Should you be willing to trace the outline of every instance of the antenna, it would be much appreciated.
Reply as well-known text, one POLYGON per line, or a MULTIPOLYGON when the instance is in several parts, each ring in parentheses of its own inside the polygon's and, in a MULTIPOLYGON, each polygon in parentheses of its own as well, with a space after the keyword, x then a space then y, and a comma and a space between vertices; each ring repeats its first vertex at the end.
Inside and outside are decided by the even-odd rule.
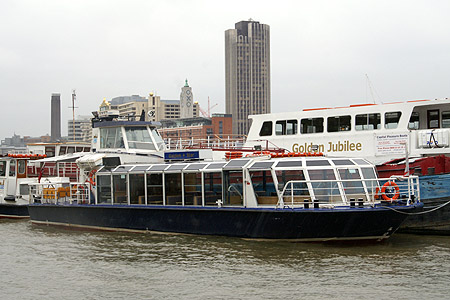
POLYGON ((378 98, 378 100, 382 103, 383 103, 380 99, 379 95, 378 94, 372 85, 371 81, 370 80, 368 75, 366 74, 365 73, 366 79, 366 84, 367 82, 366 89, 366 101, 367 103, 368 94, 368 90, 369 88, 372 98, 374 104, 376 103, 374 93, 378 98))
POLYGON ((75 108, 79 108, 77 107, 75 107, 76 94, 76 90, 74 88, 72 91, 72 106, 68 108, 72 108, 73 116, 72 124, 73 130, 73 141, 75 141, 75 108))

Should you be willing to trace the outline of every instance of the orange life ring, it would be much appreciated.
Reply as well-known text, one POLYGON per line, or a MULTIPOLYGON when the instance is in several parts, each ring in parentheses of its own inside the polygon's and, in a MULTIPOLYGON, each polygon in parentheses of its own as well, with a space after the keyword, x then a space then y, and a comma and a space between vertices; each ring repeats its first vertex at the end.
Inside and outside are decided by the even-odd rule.
POLYGON ((392 202, 398 199, 399 197, 399 189, 398 185, 394 182, 393 181, 389 181, 385 183, 382 188, 381 191, 382 198, 386 201, 388 201, 392 202), (386 195, 386 188, 390 186, 395 188, 395 193, 393 197, 391 198, 386 195))

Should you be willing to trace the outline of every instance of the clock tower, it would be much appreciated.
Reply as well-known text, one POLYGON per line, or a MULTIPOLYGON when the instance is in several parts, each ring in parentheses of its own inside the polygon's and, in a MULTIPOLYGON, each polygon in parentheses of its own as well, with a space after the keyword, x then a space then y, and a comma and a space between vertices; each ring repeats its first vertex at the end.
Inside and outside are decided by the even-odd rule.
POLYGON ((182 89, 180 96, 180 118, 192 118, 193 116, 193 99, 192 88, 188 86, 188 81, 186 78, 185 85, 182 89))

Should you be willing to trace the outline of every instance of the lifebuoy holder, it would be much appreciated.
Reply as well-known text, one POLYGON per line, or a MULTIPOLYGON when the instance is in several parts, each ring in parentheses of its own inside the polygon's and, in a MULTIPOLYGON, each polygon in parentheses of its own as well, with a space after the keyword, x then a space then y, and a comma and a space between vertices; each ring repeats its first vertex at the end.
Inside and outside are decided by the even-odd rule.
POLYGON ((383 199, 383 200, 387 201, 392 202, 398 199, 400 194, 398 185, 393 181, 387 181, 383 186, 381 189, 381 195, 383 199), (394 196, 390 197, 386 194, 386 189, 389 187, 393 187, 395 190, 394 196))

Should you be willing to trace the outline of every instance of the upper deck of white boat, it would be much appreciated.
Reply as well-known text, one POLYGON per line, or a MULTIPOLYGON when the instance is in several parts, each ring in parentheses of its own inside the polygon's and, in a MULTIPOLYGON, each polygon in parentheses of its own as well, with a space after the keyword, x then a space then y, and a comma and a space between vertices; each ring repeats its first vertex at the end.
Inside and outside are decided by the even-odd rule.
POLYGON ((445 154, 449 153, 450 123, 450 100, 446 98, 433 100, 417 100, 379 104, 357 104, 343 107, 325 108, 310 108, 292 112, 251 115, 252 122, 247 141, 247 146, 259 145, 264 146, 272 144, 293 152, 306 152, 311 151, 311 145, 319 145, 319 151, 335 156, 349 156, 366 157, 376 163, 405 155, 405 143, 411 156, 445 154))

